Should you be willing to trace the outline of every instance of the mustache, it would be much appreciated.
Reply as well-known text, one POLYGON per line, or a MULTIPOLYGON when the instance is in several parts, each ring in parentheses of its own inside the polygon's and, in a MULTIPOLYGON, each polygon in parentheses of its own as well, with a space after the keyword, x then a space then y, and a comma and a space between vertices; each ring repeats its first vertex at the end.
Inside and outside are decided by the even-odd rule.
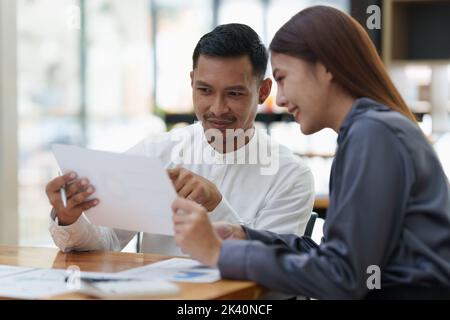
POLYGON ((225 114, 219 117, 213 114, 213 113, 208 112, 203 115, 203 119, 209 121, 215 121, 232 122, 236 121, 236 117, 234 115, 230 114, 225 114))

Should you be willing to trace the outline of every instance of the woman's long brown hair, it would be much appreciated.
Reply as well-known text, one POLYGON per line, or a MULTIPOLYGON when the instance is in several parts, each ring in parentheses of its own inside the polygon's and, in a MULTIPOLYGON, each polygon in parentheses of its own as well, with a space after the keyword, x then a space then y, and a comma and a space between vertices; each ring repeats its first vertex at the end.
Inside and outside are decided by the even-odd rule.
POLYGON ((354 19, 345 13, 331 7, 323 6, 315 6, 304 9, 295 15, 277 31, 270 45, 270 51, 285 54, 314 63, 320 61, 333 75, 333 80, 354 97, 367 97, 385 105, 416 122, 415 118, 391 80, 373 44, 364 28, 354 19))

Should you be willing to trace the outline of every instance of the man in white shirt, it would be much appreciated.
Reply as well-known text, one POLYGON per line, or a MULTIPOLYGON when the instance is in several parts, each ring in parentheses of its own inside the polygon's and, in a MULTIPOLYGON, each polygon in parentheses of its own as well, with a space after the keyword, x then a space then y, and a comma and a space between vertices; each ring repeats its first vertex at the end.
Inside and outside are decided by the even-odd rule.
MULTIPOLYGON (((255 129, 254 123, 258 104, 262 104, 270 94, 272 80, 264 78, 268 61, 267 51, 257 35, 250 27, 240 24, 221 25, 201 38, 194 51, 191 79, 195 112, 200 122, 187 127, 147 138, 131 149, 127 153, 159 158, 165 166, 179 196, 196 201, 208 210, 210 220, 244 224, 257 229, 270 230, 274 232, 303 234, 312 209, 314 198, 314 185, 310 169, 286 148, 272 141, 266 133, 255 129)), ((101 199, 88 200, 95 192, 95 186, 90 185, 88 178, 78 178, 75 173, 68 173, 49 182, 46 189, 47 195, 53 207, 50 231, 55 243, 63 251, 80 250, 122 250, 137 232, 94 226, 83 212, 98 204, 101 199), (62 203, 58 189, 67 184, 67 208, 62 203)), ((180 255, 181 251, 176 247, 173 237, 153 234, 144 234, 141 251, 174 255, 180 255)))

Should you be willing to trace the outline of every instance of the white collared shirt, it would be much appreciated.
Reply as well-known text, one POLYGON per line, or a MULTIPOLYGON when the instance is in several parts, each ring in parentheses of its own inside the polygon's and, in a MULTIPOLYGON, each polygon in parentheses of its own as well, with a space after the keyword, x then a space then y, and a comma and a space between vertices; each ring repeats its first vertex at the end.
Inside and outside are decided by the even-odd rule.
MULTIPOLYGON (((148 137, 127 152, 131 154, 158 157, 166 168, 172 168, 180 164, 185 168, 213 182, 222 194, 222 201, 209 215, 211 221, 223 221, 244 224, 256 229, 262 229, 280 233, 291 233, 302 235, 310 216, 314 200, 314 185, 312 173, 305 163, 295 156, 285 147, 275 142, 262 130, 256 130, 247 145, 233 152, 223 154, 215 151, 206 139, 202 125, 198 122, 187 127, 148 137), (271 151, 270 157, 267 150, 271 151)), ((136 232, 101 227, 91 224, 84 213, 74 224, 67 226, 60 226, 52 218, 50 228, 50 232, 56 245, 63 251, 111 250, 116 251, 122 250, 134 236, 136 232)), ((171 236, 144 233, 141 251, 173 255, 182 255, 171 236)))

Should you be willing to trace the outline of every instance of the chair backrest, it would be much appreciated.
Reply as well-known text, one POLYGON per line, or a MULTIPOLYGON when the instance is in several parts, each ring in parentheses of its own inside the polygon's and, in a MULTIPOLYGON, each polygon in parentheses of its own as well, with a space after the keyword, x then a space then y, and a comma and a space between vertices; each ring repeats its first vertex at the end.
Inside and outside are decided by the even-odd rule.
POLYGON ((309 220, 305 229, 305 231, 304 235, 312 238, 315 243, 320 244, 322 240, 323 234, 323 226, 325 221, 322 217, 321 219, 316 212, 312 212, 309 220))
POLYGON ((308 222, 305 229, 304 235, 307 236, 311 237, 313 232, 315 222, 318 217, 318 215, 316 212, 312 212, 308 222))
POLYGON ((321 241, 322 243, 323 232, 323 228, 325 220, 323 218, 317 217, 313 228, 311 237, 313 241, 320 245, 321 241))

